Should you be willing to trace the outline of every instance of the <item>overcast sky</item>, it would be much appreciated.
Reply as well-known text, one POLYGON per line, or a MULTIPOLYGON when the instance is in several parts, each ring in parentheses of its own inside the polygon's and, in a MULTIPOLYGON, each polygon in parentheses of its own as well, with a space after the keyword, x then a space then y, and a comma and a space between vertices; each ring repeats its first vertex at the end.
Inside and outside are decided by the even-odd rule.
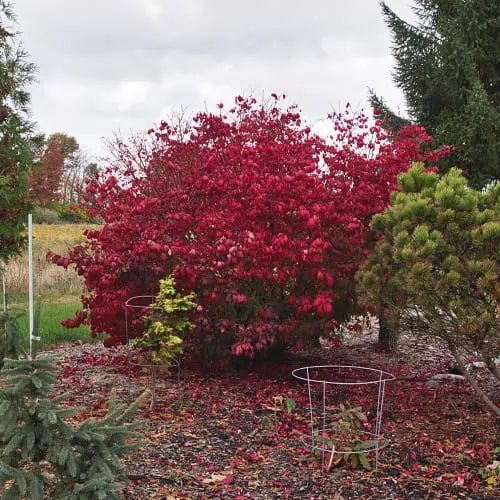
MULTIPOLYGON (((102 155, 105 150, 101 140, 119 130, 125 135, 147 129, 171 111, 184 106, 191 114, 207 106, 210 110, 219 102, 230 103, 237 94, 287 93, 290 101, 299 105, 308 121, 315 122, 340 105, 366 103, 367 88, 372 87, 397 109, 403 107, 402 96, 392 83, 391 74, 390 36, 382 20, 377 0, 16 0, 15 6, 24 45, 39 68, 38 83, 31 88, 34 117, 41 131, 48 133, 60 131, 75 136, 86 152, 92 155, 102 155)), ((404 17, 411 18, 410 0, 388 0, 389 4, 404 17)))

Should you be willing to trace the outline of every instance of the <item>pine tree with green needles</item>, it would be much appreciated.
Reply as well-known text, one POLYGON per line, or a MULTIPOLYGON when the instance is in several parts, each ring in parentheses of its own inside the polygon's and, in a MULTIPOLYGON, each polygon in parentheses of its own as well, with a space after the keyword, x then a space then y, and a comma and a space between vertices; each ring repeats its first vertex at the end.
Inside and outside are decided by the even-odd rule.
POLYGON ((463 360, 470 356, 475 356, 486 364, 492 375, 500 381, 500 372, 495 361, 500 357, 500 182, 483 191, 471 189, 459 169, 452 169, 441 178, 436 173, 427 172, 421 164, 415 166, 407 173, 399 177, 399 190, 393 194, 391 206, 373 218, 372 228, 382 236, 374 252, 361 267, 357 275, 359 301, 368 306, 378 307, 382 303, 394 327, 405 326, 409 332, 442 339, 448 346, 458 365, 477 393, 494 413, 500 417, 500 410, 479 387, 463 360))
POLYGON ((28 56, 18 40, 18 34, 15 30, 15 17, 9 1, 1 0, 0 5, 0 262, 7 260, 21 251, 25 242, 25 226, 30 205, 28 195, 27 175, 32 166, 32 146, 39 141, 34 132, 34 125, 30 119, 30 96, 26 89, 34 80, 36 69, 35 65, 28 61, 28 56))
POLYGON ((149 396, 149 391, 144 392, 133 404, 129 406, 117 403, 116 393, 112 391, 109 403, 107 416, 101 420, 89 419, 76 429, 72 442, 77 457, 75 469, 66 469, 70 473, 68 479, 73 480, 75 471, 78 478, 78 484, 70 486, 64 483, 54 490, 54 497, 65 500, 108 499, 120 500, 117 491, 123 488, 128 482, 128 477, 121 462, 121 458, 128 455, 140 445, 141 435, 135 431, 139 422, 127 423, 135 414, 149 396))
POLYGON ((6 311, 0 313, 0 368, 1 370, 5 358, 17 359, 26 355, 22 344, 22 334, 17 320, 25 313, 9 309, 6 311))
POLYGON ((147 397, 147 393, 143 394, 134 404, 127 408, 116 403, 116 395, 112 393, 108 414, 102 421, 91 419, 74 428, 65 421, 75 414, 76 410, 60 405, 70 394, 64 394, 52 397, 57 381, 55 359, 48 358, 5 360, 0 376, 0 481, 4 488, 2 500, 29 498, 33 500, 52 498, 71 500, 118 499, 117 491, 127 483, 127 477, 120 459, 135 447, 139 436, 134 430, 134 425, 127 423, 147 397))
POLYGON ((409 122, 415 122, 424 127, 436 141, 432 146, 449 145, 455 148, 450 155, 441 159, 438 165, 442 174, 455 166, 463 171, 472 186, 481 187, 492 181, 500 179, 500 43, 500 2, 489 0, 415 0, 413 9, 417 19, 416 24, 410 24, 397 15, 385 1, 381 2, 384 19, 392 35, 392 51, 395 61, 394 81, 403 93, 406 101, 409 120, 399 116, 390 109, 382 98, 370 90, 370 98, 373 108, 381 111, 381 117, 387 119, 389 127, 396 131, 409 122))

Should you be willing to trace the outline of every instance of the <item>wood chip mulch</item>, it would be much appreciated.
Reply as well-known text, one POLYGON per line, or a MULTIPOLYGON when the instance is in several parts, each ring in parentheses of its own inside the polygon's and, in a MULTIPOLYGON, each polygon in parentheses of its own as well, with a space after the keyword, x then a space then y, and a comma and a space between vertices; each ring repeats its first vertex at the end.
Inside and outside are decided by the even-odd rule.
MULTIPOLYGON (((500 491, 493 485, 488 485, 480 473, 485 465, 499 459, 498 450, 500 443, 497 421, 478 403, 467 384, 445 383, 440 388, 429 388, 424 384, 433 374, 447 372, 451 359, 449 352, 434 342, 404 338, 399 356, 391 357, 376 351, 376 333, 351 337, 341 349, 324 349, 251 370, 214 375, 182 366, 180 379, 165 377, 157 383, 158 404, 154 411, 142 407, 136 417, 147 442, 125 462, 131 482, 122 492, 123 499, 365 499, 469 499, 500 498, 500 491), (391 442, 381 453, 379 469, 368 471, 339 467, 322 473, 320 461, 303 443, 304 436, 310 439, 307 385, 302 385, 290 375, 295 367, 319 364, 357 365, 383 369, 400 378, 397 382, 387 383, 383 418, 384 432, 391 442), (296 408, 289 414, 283 401, 294 400, 296 408)), ((132 401, 149 385, 149 375, 140 369, 129 370, 126 364, 126 347, 107 349, 98 343, 58 347, 48 352, 61 356, 62 390, 71 391, 70 405, 84 408, 79 418, 103 416, 110 389, 115 387, 120 399, 132 401)), ((336 386, 329 397, 333 407, 345 400, 360 404, 373 421, 376 407, 376 393, 336 386)))

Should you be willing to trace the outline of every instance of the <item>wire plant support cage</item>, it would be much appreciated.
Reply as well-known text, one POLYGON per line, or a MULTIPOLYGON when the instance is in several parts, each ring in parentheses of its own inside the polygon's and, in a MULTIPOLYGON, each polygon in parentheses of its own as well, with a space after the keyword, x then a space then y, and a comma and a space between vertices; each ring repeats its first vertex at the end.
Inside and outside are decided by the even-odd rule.
MULTIPOLYGON (((131 340, 129 332, 130 327, 129 322, 133 311, 137 309, 142 310, 162 310, 155 304, 156 296, 150 295, 139 295, 128 298, 125 304, 125 328, 127 351, 127 364, 129 381, 131 380, 132 367, 144 368, 149 369, 151 373, 151 409, 153 409, 156 403, 156 384, 159 372, 160 365, 157 363, 140 362, 133 358, 133 352, 138 352, 139 350, 132 347, 130 340, 131 340)), ((180 358, 177 358, 171 361, 172 369, 177 371, 177 381, 180 382, 180 358)), ((129 383, 129 394, 130 392, 131 384, 129 383)), ((147 353, 147 350, 142 351, 147 353)))
POLYGON ((321 454, 321 470, 329 469, 334 455, 361 454, 375 452, 375 467, 379 467, 379 452, 390 443, 382 436, 382 419, 386 382, 392 381, 395 377, 391 374, 383 370, 349 365, 318 365, 298 368, 292 371, 292 376, 301 381, 306 382, 309 402, 309 412, 311 432, 310 440, 304 437, 304 444, 312 450, 321 454), (343 446, 336 447, 334 436, 332 445, 332 440, 327 438, 331 425, 338 417, 339 408, 335 404, 330 406, 330 401, 338 398, 341 387, 358 390, 373 388, 372 394, 376 399, 374 428, 369 432, 364 429, 359 433, 370 436, 374 443, 371 447, 357 450, 352 446, 347 452, 343 446), (359 378, 356 380, 345 381, 341 378, 347 376, 359 378), (326 457, 330 457, 328 465, 326 462, 326 457))

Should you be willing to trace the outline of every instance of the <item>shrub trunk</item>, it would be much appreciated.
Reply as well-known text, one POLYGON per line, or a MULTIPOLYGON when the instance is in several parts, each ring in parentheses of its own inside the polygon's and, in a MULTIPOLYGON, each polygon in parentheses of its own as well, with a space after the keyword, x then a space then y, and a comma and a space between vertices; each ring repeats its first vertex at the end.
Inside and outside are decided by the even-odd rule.
POLYGON ((378 342, 379 348, 385 352, 390 353, 395 353, 398 347, 399 333, 398 328, 391 325, 389 321, 385 318, 383 314, 379 314, 379 331, 378 342))

